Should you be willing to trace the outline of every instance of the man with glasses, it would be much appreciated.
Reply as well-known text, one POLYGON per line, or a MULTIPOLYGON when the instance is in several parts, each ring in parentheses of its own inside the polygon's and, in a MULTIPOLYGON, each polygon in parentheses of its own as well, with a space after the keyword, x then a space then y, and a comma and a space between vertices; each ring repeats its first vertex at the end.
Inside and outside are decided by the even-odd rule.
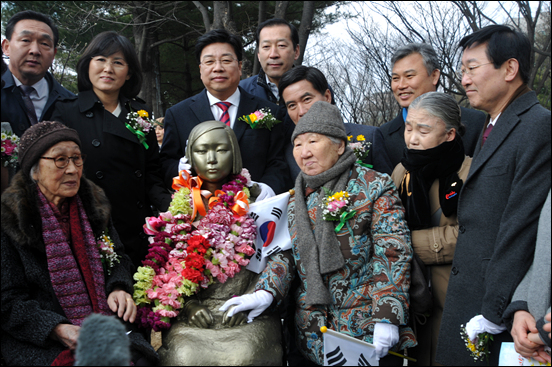
MULTIPOLYGON (((421 43, 411 43, 397 49, 391 59, 392 69, 391 87, 395 98, 401 107, 401 111, 396 118, 381 126, 381 131, 383 135, 388 155, 394 167, 401 161, 406 146, 404 138, 405 124, 410 104, 419 96, 425 93, 436 91, 439 84, 440 70, 438 59, 434 50, 429 44, 421 43)), ((485 118, 484 113, 461 107, 461 122, 466 128, 466 132, 462 137, 466 155, 473 156, 478 138, 482 131, 485 118)))
POLYGON ((1 92, 1 120, 10 124, 15 135, 21 136, 26 129, 40 121, 50 120, 56 101, 74 97, 74 94, 68 91, 57 82, 48 71, 51 66, 57 51, 58 31, 52 20, 46 15, 29 10, 17 13, 7 22, 5 38, 2 42, 2 52, 9 57, 9 70, 1 77, 5 83, 1 92))
MULTIPOLYGON (((517 311, 512 326, 512 336, 507 332, 505 312, 515 290, 532 263, 540 212, 551 186, 551 112, 540 105, 536 95, 529 87, 531 44, 524 34, 503 25, 491 25, 463 38, 459 45, 463 50, 461 71, 463 85, 472 106, 488 113, 485 129, 477 144, 469 174, 463 185, 457 209, 459 226, 458 238, 449 281, 439 337, 436 360, 445 365, 472 365, 474 360, 460 336, 461 325, 465 325, 468 336, 472 341, 481 333, 495 334, 490 346, 490 359, 480 364, 498 365, 501 343, 514 340, 516 348, 520 347, 527 352, 536 344, 528 340, 528 332, 536 332, 535 321, 529 313, 517 320, 517 311)), ((532 356, 534 351, 530 351, 527 356, 532 356)))
POLYGON ((195 49, 201 78, 205 88, 202 92, 179 103, 167 110, 165 117, 165 133, 160 155, 167 185, 172 183, 172 178, 178 175, 179 171, 185 167, 184 159, 186 143, 190 132, 199 123, 210 120, 222 121, 233 129, 239 143, 244 167, 248 169, 253 180, 262 184, 263 192, 259 198, 271 194, 272 190, 277 194, 291 188, 291 181, 288 176, 288 169, 283 156, 284 137, 281 124, 277 124, 270 131, 264 128, 254 129, 238 118, 267 107, 276 117, 277 105, 245 92, 239 85, 242 72, 242 44, 240 38, 222 29, 210 31, 198 39, 195 49))

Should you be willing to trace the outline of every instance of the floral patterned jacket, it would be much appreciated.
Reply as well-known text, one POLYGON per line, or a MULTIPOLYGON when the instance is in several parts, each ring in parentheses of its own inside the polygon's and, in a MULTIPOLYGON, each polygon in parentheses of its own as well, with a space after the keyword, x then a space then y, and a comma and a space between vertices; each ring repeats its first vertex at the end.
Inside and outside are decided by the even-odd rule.
MULTIPOLYGON (((400 341, 392 350, 400 350, 417 345, 412 330, 406 326, 408 318, 410 275, 410 265, 412 254, 410 235, 395 185, 389 176, 355 164, 346 188, 349 194, 350 210, 356 210, 356 214, 337 234, 346 265, 340 270, 322 276, 329 289, 334 302, 330 305, 318 305, 307 307, 305 303, 307 285, 305 270, 298 249, 297 228, 295 224, 295 201, 293 196, 288 205, 289 228, 292 241, 292 249, 272 255, 255 288, 269 291, 275 298, 275 304, 280 305, 286 296, 295 277, 299 276, 300 284, 295 294, 296 306, 296 340, 299 348, 306 357, 318 364, 323 365, 323 340, 319 327, 323 326, 372 343, 375 322, 389 323, 400 326, 400 341)), ((316 208, 324 197, 324 191, 320 188, 316 191, 307 191, 307 206, 313 230, 316 220, 316 208)))

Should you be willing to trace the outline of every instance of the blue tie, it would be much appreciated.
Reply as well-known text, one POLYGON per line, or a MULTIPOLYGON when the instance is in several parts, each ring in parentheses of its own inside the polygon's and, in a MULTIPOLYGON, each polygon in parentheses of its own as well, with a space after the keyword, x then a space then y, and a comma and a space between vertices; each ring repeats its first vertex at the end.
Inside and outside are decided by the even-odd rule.
POLYGON ((23 101, 24 101, 26 113, 28 117, 31 124, 32 125, 34 125, 38 123, 34 105, 30 97, 30 94, 35 90, 32 86, 20 85, 19 88, 21 92, 23 101))

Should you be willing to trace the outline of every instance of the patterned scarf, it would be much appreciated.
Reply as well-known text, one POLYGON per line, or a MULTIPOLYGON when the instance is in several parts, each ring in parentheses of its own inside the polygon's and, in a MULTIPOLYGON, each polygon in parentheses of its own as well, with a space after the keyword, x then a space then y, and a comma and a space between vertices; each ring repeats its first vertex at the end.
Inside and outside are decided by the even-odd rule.
POLYGON ((72 324, 80 326, 86 317, 93 312, 108 315, 113 314, 108 305, 105 293, 105 280, 99 251, 89 222, 79 195, 70 199, 70 217, 72 246, 68 243, 67 238, 57 220, 53 211, 45 197, 37 186, 39 201, 39 209, 42 220, 42 232, 45 245, 48 267, 53 288, 59 302, 65 314, 72 324))
POLYGON ((295 218, 297 225, 298 249, 301 259, 306 268, 307 280, 307 290, 306 301, 307 305, 322 304, 332 304, 332 299, 328 288, 324 285, 321 274, 326 274, 342 268, 345 263, 335 231, 335 226, 334 222, 324 220, 321 206, 317 206, 316 221, 313 233, 305 199, 305 185, 313 189, 318 189, 323 186, 333 192, 345 190, 353 166, 356 160, 354 153, 348 146, 333 167, 315 176, 309 176, 301 171, 297 177, 295 187, 295 218))

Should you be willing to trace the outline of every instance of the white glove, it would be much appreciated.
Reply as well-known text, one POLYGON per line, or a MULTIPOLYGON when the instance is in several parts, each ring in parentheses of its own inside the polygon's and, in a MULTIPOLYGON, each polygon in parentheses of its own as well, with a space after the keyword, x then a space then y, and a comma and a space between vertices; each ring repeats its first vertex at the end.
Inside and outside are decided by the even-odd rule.
POLYGON ((257 198, 256 198, 255 202, 258 202, 265 199, 275 196, 275 193, 271 187, 266 184, 265 183, 252 181, 252 183, 254 183, 258 184, 261 190, 261 192, 257 198))
POLYGON ((184 157, 181 158, 178 165, 178 172, 185 170, 190 174, 191 174, 191 165, 189 164, 187 159, 185 155, 184 157))
POLYGON ((478 334, 485 332, 492 334, 498 334, 502 332, 508 330, 504 324, 498 325, 495 324, 486 319, 483 315, 477 315, 470 320, 466 325, 466 331, 470 340, 470 341, 474 341, 478 334))
POLYGON ((252 322, 254 318, 258 316, 270 306, 274 298, 271 293, 263 290, 259 290, 251 294, 246 294, 238 297, 234 297, 225 302, 225 304, 218 311, 225 311, 232 305, 238 305, 228 312, 228 317, 232 317, 235 313, 248 310, 252 310, 248 316, 248 323, 252 322))
POLYGON ((394 346, 399 340, 399 330, 398 326, 391 324, 378 322, 375 325, 373 337, 373 343, 376 348, 376 357, 380 359, 387 355, 390 348, 394 346))

